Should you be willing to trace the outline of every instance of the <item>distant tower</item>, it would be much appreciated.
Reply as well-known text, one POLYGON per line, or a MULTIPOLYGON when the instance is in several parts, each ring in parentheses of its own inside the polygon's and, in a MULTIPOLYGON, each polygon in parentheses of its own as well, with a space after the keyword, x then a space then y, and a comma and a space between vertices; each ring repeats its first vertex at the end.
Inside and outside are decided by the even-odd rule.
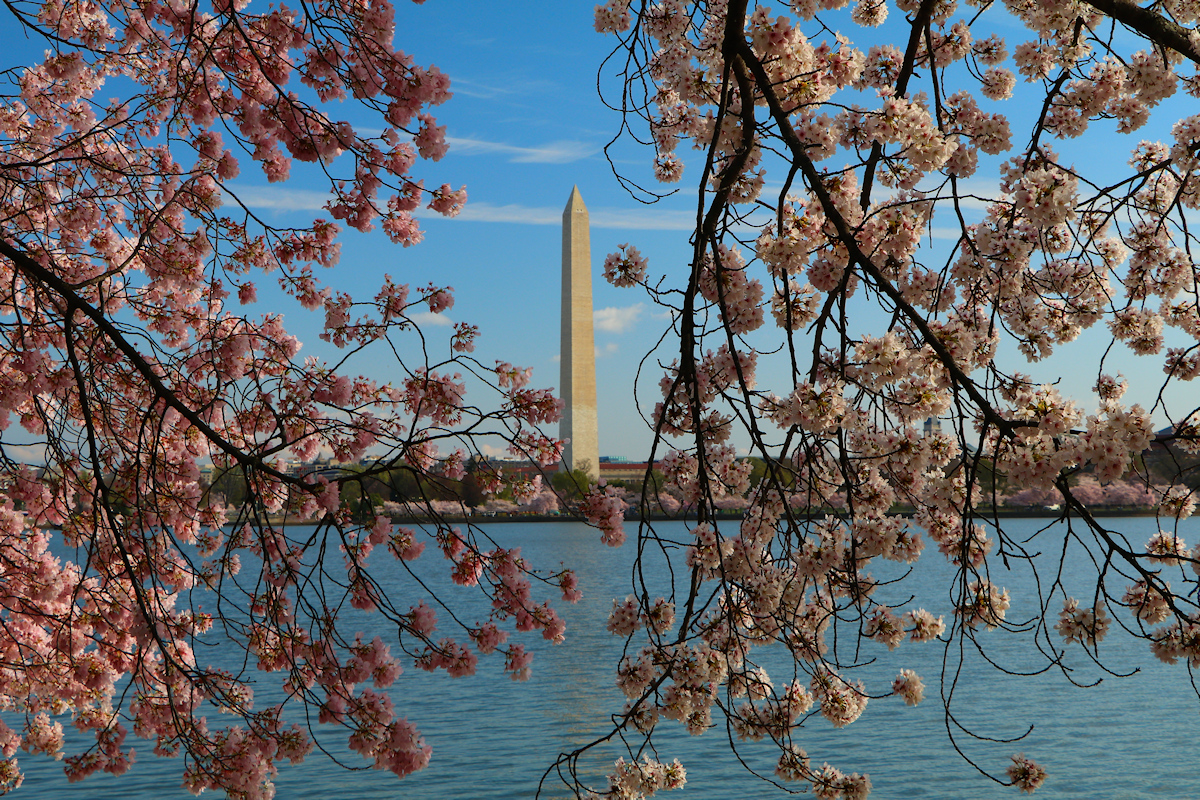
POLYGON ((599 463, 592 291, 588 211, 576 186, 572 192, 563 213, 562 240, 562 297, 561 316, 560 389, 564 405, 563 416, 560 425, 560 438, 571 439, 566 447, 563 462, 565 468, 585 470, 593 478, 599 478, 599 463))

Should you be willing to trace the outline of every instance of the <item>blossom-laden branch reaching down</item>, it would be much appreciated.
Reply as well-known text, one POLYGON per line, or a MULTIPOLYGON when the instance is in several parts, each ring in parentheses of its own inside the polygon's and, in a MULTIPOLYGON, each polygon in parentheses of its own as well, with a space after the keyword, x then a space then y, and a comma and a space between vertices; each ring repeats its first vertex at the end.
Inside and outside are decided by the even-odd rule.
MULTIPOLYGON (((667 490, 696 508, 696 526, 682 539, 643 521, 633 595, 615 605, 610 630, 629 639, 616 679, 630 700, 613 731, 630 747, 626 765, 654 745, 655 728, 676 720, 694 734, 722 726, 733 743, 768 740, 777 748, 776 784, 799 784, 821 798, 861 798, 871 791, 867 776, 810 760, 802 741, 817 712, 836 728, 850 726, 876 697, 913 705, 925 698, 925 684, 903 660, 904 642, 944 642, 942 692, 951 744, 968 731, 952 709, 964 650, 982 650, 998 635, 1018 637, 1069 681, 1074 647, 1103 667, 1103 641, 1116 622, 1162 660, 1200 665, 1199 542, 1186 542, 1178 525, 1192 514, 1200 478, 1200 407, 1175 385, 1200 377, 1200 278, 1189 214, 1200 202, 1200 123, 1174 95, 1200 96, 1195 67, 1200 9, 1195 3, 822 0, 639 3, 613 0, 596 8, 596 30, 620 40, 608 64, 620 63, 622 111, 648 128, 657 179, 674 184, 696 168, 697 215, 687 276, 648 264, 631 245, 608 257, 605 273, 616 286, 638 285, 671 311, 675 347, 663 355, 662 398, 648 414, 667 490), (1088 506, 1124 475, 1154 496, 1161 530, 1148 541, 1132 541, 1088 506), (1096 361, 1095 411, 1088 414, 1042 363, 1080 338, 1106 329, 1112 343, 1096 361), (1014 537, 997 509, 1003 491, 1054 495, 1063 525, 1049 525, 1032 540, 1014 537), (1164 376, 1150 408, 1121 401, 1128 384, 1107 367, 1119 347, 1164 376), (903 565, 931 558, 949 560, 955 577, 936 597, 921 593, 903 565), (1128 144, 1128 167, 1099 162, 1076 144, 1085 135, 1128 144), (877 687, 854 677, 862 664, 900 656, 893 684, 877 687), (647 561, 684 550, 688 570, 654 586, 647 561), (721 500, 750 488, 750 504, 738 524, 720 516, 721 500), (1017 598, 1003 584, 1007 569, 1027 572, 1035 596, 1017 598), (1064 579, 1066 559, 1096 565, 1090 583, 1064 579), (764 476, 753 488, 741 449, 760 462, 764 476), (1128 137, 1153 129, 1170 134, 1157 143, 1128 137), (1035 612, 1016 623, 1006 613, 1017 603, 1035 612), (1011 371, 1021 355, 1035 375, 1011 371), (792 656, 780 676, 778 648, 792 656)), ((1032 793, 1048 776, 1030 756, 1009 753, 1008 766, 971 762, 992 779, 1032 793)), ((629 783, 627 766, 610 776, 610 797, 650 796, 663 782, 629 783)), ((562 756, 571 767, 587 748, 562 756)))
POLYGON ((420 336, 413 315, 445 312, 455 301, 450 286, 411 287, 386 277, 374 298, 356 300, 321 283, 314 269, 337 264, 339 228, 382 229, 393 242, 409 247, 422 239, 413 213, 422 207, 453 217, 466 200, 465 189, 429 188, 412 173, 419 159, 437 161, 447 145, 430 109, 450 98, 449 80, 434 67, 421 67, 394 46, 395 12, 390 3, 303 2, 294 8, 245 4, 5 2, 11 25, 46 48, 44 61, 4 73, 0 103, 0 611, 0 794, 21 785, 18 749, 63 760, 70 780, 130 769, 130 732, 160 756, 179 756, 186 788, 222 790, 233 798, 269 798, 277 763, 301 761, 313 749, 315 722, 327 724, 371 766, 406 776, 427 764, 431 750, 388 695, 406 657, 421 668, 468 676, 489 653, 517 680, 529 677, 531 655, 510 634, 530 631, 559 642, 564 623, 533 586, 547 582, 571 601, 580 596, 570 571, 538 572, 515 551, 495 546, 473 526, 445 522, 442 497, 468 470, 485 492, 540 487, 481 466, 481 441, 490 436, 546 466, 559 460, 563 446, 537 428, 558 419, 560 401, 529 384, 531 371, 503 363, 487 368, 471 357, 479 329, 460 322, 444 344, 420 336), (269 182, 285 181, 297 160, 330 178, 329 218, 283 229, 255 216, 234 181, 243 169, 261 170, 269 182), (413 578, 410 593, 386 595, 373 577, 372 562, 421 558, 429 543, 454 583, 484 591, 491 609, 478 621, 459 617, 413 578), (325 319, 321 337, 341 354, 333 365, 305 358, 277 313, 261 313, 255 281, 265 279, 325 319), (397 528, 371 496, 371 486, 400 481, 429 522, 397 528), (394 385, 350 373, 348 363, 366 347, 396 354, 394 385), (375 116, 376 135, 329 115, 335 100, 375 116), (354 631, 349 615, 373 611, 395 635, 385 639, 354 631), (319 457, 366 466, 305 475, 286 465, 319 457), (217 640, 241 647, 242 658, 210 665, 199 644, 217 640), (251 687, 258 672, 275 674, 274 700, 256 702, 251 687), (64 744, 63 719, 94 738, 80 749, 64 744), (208 722, 216 710, 234 715, 227 726, 208 722))

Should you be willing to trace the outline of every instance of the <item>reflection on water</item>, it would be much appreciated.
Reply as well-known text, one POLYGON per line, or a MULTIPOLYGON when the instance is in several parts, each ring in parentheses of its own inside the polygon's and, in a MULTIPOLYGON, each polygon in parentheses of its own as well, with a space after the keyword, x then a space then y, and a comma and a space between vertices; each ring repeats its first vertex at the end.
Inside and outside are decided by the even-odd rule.
MULTIPOLYGON (((1199 705, 1183 665, 1168 667, 1155 661, 1143 643, 1132 643, 1115 628, 1105 646, 1108 665, 1118 671, 1141 670, 1129 678, 1115 679, 1075 653, 1065 664, 1076 683, 1103 682, 1090 690, 1072 686, 1056 668, 1030 678, 1000 675, 969 648, 906 644, 892 654, 871 642, 860 655, 868 664, 858 671, 869 688, 882 693, 901 666, 918 670, 927 685, 925 702, 913 709, 892 698, 872 699, 860 721, 836 731, 820 715, 810 719, 797 739, 815 761, 871 774, 875 798, 977 798, 1017 795, 984 778, 952 751, 937 686, 939 676, 958 676, 952 706, 957 722, 993 739, 1031 734, 1015 745, 981 742, 954 732, 965 753, 993 771, 1002 771, 1010 754, 1023 751, 1045 764, 1051 775, 1038 798, 1200 798, 1199 705)), ((370 770, 349 773, 316 754, 300 767, 283 766, 276 782, 280 799, 344 797, 420 800, 451 798, 533 798, 542 775, 558 756, 608 732, 609 715, 622 710, 624 698, 614 685, 614 668, 624 645, 604 630, 612 599, 629 594, 634 544, 615 550, 602 545, 595 531, 576 523, 496 524, 489 532, 503 547, 519 546, 530 563, 550 568, 562 563, 577 570, 584 599, 574 606, 555 601, 567 624, 567 642, 553 647, 537 634, 521 637, 535 654, 533 679, 519 684, 502 675, 503 659, 482 657, 477 676, 458 680, 408 667, 391 691, 397 707, 422 731, 434 751, 430 767, 403 780, 370 770)), ((180 784, 182 761, 152 758, 149 743, 136 743, 142 758, 124 778, 100 775, 68 788, 59 763, 20 754, 27 776, 22 792, 31 797, 71 796, 128 800, 187 798, 180 784)), ((678 725, 664 720, 654 739, 661 758, 683 760, 690 779, 680 798, 767 797, 775 790, 747 775, 728 750, 730 736, 720 727, 701 737, 688 737, 678 725)), ((464 622, 483 618, 490 606, 473 591, 448 585, 444 563, 433 550, 413 564, 420 578, 462 604, 464 622)), ((936 552, 928 552, 911 579, 925 608, 947 615, 949 568, 936 552)), ((1030 658, 1033 632, 1026 637, 984 636, 989 657, 1013 671, 1045 668, 1045 659, 1030 658)), ((420 601, 398 565, 381 556, 375 565, 381 584, 395 586, 392 601, 401 609, 420 601)), ((1014 602, 1008 618, 1018 619, 1031 587, 993 558, 993 580, 1010 588, 1014 602)), ((793 673, 780 646, 754 651, 779 686, 793 673)), ((740 754, 751 767, 770 776, 775 760, 768 745, 738 742, 740 754)), ((584 774, 599 785, 618 748, 608 745, 583 763, 584 774)), ((1114 519, 1140 545, 1155 528, 1152 518, 1114 519)), ((1086 572, 1067 570, 1062 577, 1068 593, 1087 597, 1086 572)), ((261 674, 256 696, 265 703, 278 691, 278 676, 261 674)), ((1009 529, 1028 537, 1046 524, 1041 520, 1008 520, 1009 529)), ((879 589, 884 602, 902 602, 915 590, 904 585, 879 589)), ((328 735, 323 742, 353 766, 365 763, 328 735)), ((1030 548, 1052 551, 1059 527, 1033 540, 1030 548)), ((647 564, 647 583, 668 580, 663 563, 647 564)), ((1200 537, 1200 525, 1193 519, 1181 532, 1191 545, 1200 537)), ((542 797, 565 796, 554 775, 549 777, 542 797)), ((663 533, 684 536, 682 524, 664 524, 663 533)))

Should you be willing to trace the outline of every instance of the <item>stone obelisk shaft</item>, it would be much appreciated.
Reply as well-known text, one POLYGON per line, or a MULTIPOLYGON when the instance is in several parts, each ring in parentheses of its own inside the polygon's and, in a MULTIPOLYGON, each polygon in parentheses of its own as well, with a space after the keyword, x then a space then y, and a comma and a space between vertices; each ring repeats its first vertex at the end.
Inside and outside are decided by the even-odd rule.
POLYGON ((576 186, 571 194, 563 214, 562 239, 562 306, 561 317, 560 388, 564 405, 559 437, 569 439, 563 459, 564 467, 584 470, 594 479, 599 477, 598 432, 596 395, 592 287, 588 212, 576 186))

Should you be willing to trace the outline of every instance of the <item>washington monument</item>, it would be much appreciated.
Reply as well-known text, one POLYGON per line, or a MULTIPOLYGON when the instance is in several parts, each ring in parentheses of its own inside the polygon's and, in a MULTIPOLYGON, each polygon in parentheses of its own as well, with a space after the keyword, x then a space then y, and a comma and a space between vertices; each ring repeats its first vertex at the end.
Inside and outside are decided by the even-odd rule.
POLYGON ((594 478, 599 477, 599 465, 591 263, 588 213, 577 187, 574 187, 563 213, 562 238, 562 297, 561 316, 560 389, 564 405, 559 438, 569 439, 563 458, 564 468, 583 470, 594 478))

